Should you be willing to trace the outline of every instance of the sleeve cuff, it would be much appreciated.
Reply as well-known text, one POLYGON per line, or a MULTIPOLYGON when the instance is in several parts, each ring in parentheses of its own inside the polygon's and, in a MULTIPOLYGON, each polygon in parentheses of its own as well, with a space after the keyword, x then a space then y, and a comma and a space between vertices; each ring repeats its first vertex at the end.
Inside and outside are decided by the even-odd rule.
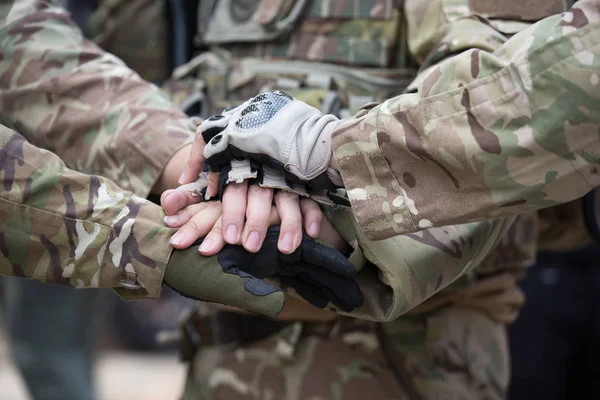
POLYGON ((414 205, 404 189, 398 182, 380 151, 377 127, 366 124, 367 120, 360 118, 340 122, 332 134, 332 142, 336 161, 351 203, 354 214, 363 233, 371 240, 378 240, 388 238, 400 234, 412 232, 426 227, 417 227, 412 220, 411 209, 414 205))
POLYGON ((160 207, 142 198, 133 196, 116 219, 112 227, 111 239, 108 241, 103 268, 101 287, 113 287, 120 296, 126 299, 155 298, 159 297, 166 268, 172 249, 169 241, 174 231, 164 226, 162 220, 164 215, 160 207))

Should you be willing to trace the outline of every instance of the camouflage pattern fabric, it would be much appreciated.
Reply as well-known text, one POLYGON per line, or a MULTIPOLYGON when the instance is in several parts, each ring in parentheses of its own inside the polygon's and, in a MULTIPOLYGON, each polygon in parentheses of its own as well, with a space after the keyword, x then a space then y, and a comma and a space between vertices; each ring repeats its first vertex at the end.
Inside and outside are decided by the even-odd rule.
POLYGON ((187 400, 248 399, 276 399, 287 400, 320 399, 324 400, 361 399, 387 400, 408 398, 400 385, 381 348, 377 336, 377 323, 345 318, 332 323, 293 323, 274 335, 249 345, 232 348, 201 348, 194 360, 187 387, 182 399, 187 400))
POLYGON ((439 399, 466 400, 476 399, 495 400, 506 399, 510 373, 509 353, 505 326, 490 319, 480 312, 455 306, 440 309, 430 313, 414 316, 406 316, 390 323, 381 324, 382 332, 380 342, 405 389, 409 393, 408 400, 435 400, 439 399))
POLYGON ((2 272, 77 287, 114 287, 124 297, 158 297, 166 263, 171 251, 168 240, 172 232, 164 227, 161 208, 144 201, 170 157, 192 139, 195 126, 157 87, 143 80, 116 58, 85 39, 63 10, 45 1, 21 0, 0 3, 0 123, 18 131, 30 144, 3 128, 3 154, 11 154, 11 160, 3 157, 5 186, 2 225, 2 272), (141 290, 120 289, 121 281, 139 283, 141 290), (10 172, 16 180, 6 178, 10 172), (38 171, 49 172, 45 177, 38 171), (71 170, 93 175, 87 176, 71 170))
MULTIPOLYGON (((599 93, 596 87, 599 81, 600 2, 591 0, 578 2, 569 12, 547 18, 516 34, 493 52, 477 47, 440 62, 419 81, 417 93, 395 97, 339 125, 333 135, 334 152, 360 226, 369 238, 380 239, 425 228, 488 218, 495 218, 560 204, 582 196, 600 183, 597 124, 599 93)), ((429 13, 421 0, 408 0, 405 5, 429 13)), ((430 1, 431 8, 440 7, 440 2, 430 1)), ((460 23, 459 17, 447 24, 460 23)))
MULTIPOLYGON (((330 2, 315 2, 310 9, 309 17, 301 21, 289 40, 278 40, 274 43, 230 44, 220 44, 215 49, 216 54, 228 54, 222 61, 230 66, 233 74, 226 76, 208 62, 199 68, 199 75, 205 82, 213 102, 213 114, 232 104, 238 104, 262 90, 281 89, 301 100, 342 117, 358 111, 358 107, 369 101, 383 101, 395 96, 405 88, 402 79, 389 81, 386 87, 377 87, 374 80, 363 81, 364 76, 409 78, 411 65, 406 56, 407 49, 424 70, 409 88, 409 92, 416 92, 442 59, 466 50, 477 49, 476 53, 493 53, 514 34, 531 26, 532 22, 549 13, 566 10, 567 1, 561 0, 544 1, 536 0, 528 1, 524 11, 522 2, 514 1, 501 2, 501 7, 484 0, 454 0, 450 1, 407 1, 403 8, 389 2, 335 2, 335 8, 330 2), (311 24, 326 28, 344 24, 343 32, 346 38, 368 34, 377 35, 379 31, 371 23, 384 21, 394 23, 393 10, 401 10, 404 15, 397 24, 399 34, 392 37, 392 52, 396 55, 395 62, 366 70, 360 66, 361 60, 344 61, 339 65, 314 62, 310 51, 299 52, 297 57, 288 52, 277 55, 268 49, 275 47, 287 47, 295 51, 296 46, 290 44, 298 31, 319 32, 311 24), (346 65, 350 65, 357 79, 348 79, 346 65), (334 107, 326 106, 327 99, 333 99, 334 107), (484 7, 491 7, 489 12, 483 13, 484 7), (326 79, 313 79, 315 75, 326 79), (309 64, 300 60, 313 61, 309 64), (360 26, 366 22, 366 29, 360 26), (278 60, 286 60, 284 65, 278 60)), ((540 232, 543 248, 556 245, 566 248, 590 241, 583 225, 579 205, 575 203, 558 207, 563 210, 540 213, 543 220, 556 213, 573 215, 578 217, 559 222, 553 233, 564 232, 560 237, 553 235, 549 242, 547 232, 540 232), (573 241, 573 237, 581 237, 581 241, 573 241)), ((426 158, 415 166, 428 165, 439 174, 453 192, 453 199, 461 199, 463 195, 456 189, 454 181, 445 174, 445 169, 455 174, 461 189, 468 188, 461 177, 465 172, 456 168, 467 161, 452 162, 453 158, 442 159, 443 151, 437 150, 436 160, 443 168, 426 158)), ((395 222, 387 222, 377 207, 371 209, 366 202, 364 210, 370 210, 372 223, 394 226, 395 222)), ((413 174, 409 171, 406 182, 398 175, 396 191, 404 190, 413 191, 413 174)), ((524 148, 518 157, 501 155, 512 163, 526 160, 531 149, 524 148)), ((425 137, 426 153, 431 151, 428 146, 430 141, 443 142, 443 133, 425 137)), ((385 218, 401 217, 393 203, 392 191, 386 201, 394 212, 385 218)), ((463 201, 448 213, 459 218, 463 201)), ((495 167, 494 171, 486 172, 487 180, 504 172, 495 167)), ((439 177, 435 175, 427 185, 434 192, 439 177)), ((536 208, 528 205, 517 205, 515 213, 536 208)), ((372 177, 359 176, 353 184, 360 185, 364 178, 371 183, 372 177)), ((556 225, 557 219, 541 221, 543 226, 556 225)), ((357 152, 359 165, 363 173, 368 170, 357 152)), ((470 166, 466 170, 479 174, 482 168, 470 166)), ((380 192, 369 196, 384 201, 380 192)), ((419 160, 413 154, 403 157, 409 160, 419 160)), ((454 89, 452 79, 443 84, 454 89)), ((324 49, 316 45, 322 43, 320 39, 314 41, 316 49, 324 49)), ((440 211, 439 204, 427 201, 440 211)), ((404 224, 409 223, 410 216, 405 216, 404 224)), ((545 207, 556 201, 543 202, 545 207)), ((417 226, 420 217, 413 216, 417 226)), ((422 229, 415 225, 409 230, 422 229)), ((466 144, 477 144, 474 139, 466 144)), ((428 95, 426 88, 420 93, 428 95)), ((470 71, 470 63, 464 67, 470 71)), ((433 197, 442 198, 433 192, 433 197)), ((410 96, 402 96, 410 101, 410 96)), ((494 193, 494 201, 499 203, 494 193)))
POLYGON ((100 0, 98 7, 89 20, 90 38, 104 50, 120 58, 133 70, 140 74, 142 78, 151 82, 161 82, 169 76, 171 61, 168 51, 170 34, 167 7, 168 2, 161 0, 100 0), (135 23, 131 24, 132 18, 135 18, 135 23), (141 25, 145 29, 139 29, 141 25))
POLYGON ((182 398, 186 400, 215 400, 220 399, 345 400, 372 399, 376 400, 505 399, 508 382, 508 355, 505 327, 491 320, 481 313, 457 307, 447 307, 431 313, 412 317, 404 317, 394 322, 383 324, 345 318, 341 318, 331 323, 294 323, 273 336, 252 344, 233 348, 201 348, 192 365, 186 390, 182 398))
POLYGON ((21 277, 79 288, 115 288, 124 296, 155 298, 159 296, 166 265, 172 250, 169 243, 173 230, 163 226, 161 208, 120 188, 104 177, 83 174, 69 169, 55 154, 31 145, 22 136, 0 125, 0 174, 3 184, 0 194, 0 274, 21 277), (124 283, 138 283, 142 288, 135 291, 123 290, 124 283))
MULTIPOLYGON (((540 225, 538 236, 538 251, 573 251, 586 248, 592 244, 592 240, 590 237, 586 227, 582 211, 582 200, 579 199, 574 201, 561 205, 540 210, 538 213, 539 217, 540 225)), ((597 193, 597 198, 600 197, 600 193, 597 193)))
MULTIPOLYGON (((371 240, 362 233, 357 221, 349 210, 339 208, 328 213, 329 219, 348 243, 357 243, 366 261, 360 269, 356 279, 365 297, 365 305, 346 315, 378 321, 389 321, 397 318, 438 293, 459 290, 479 278, 478 267, 483 264, 487 265, 485 275, 506 271, 517 271, 534 262, 535 235, 521 236, 529 242, 523 243, 522 252, 516 251, 502 255, 493 251, 497 245, 511 235, 510 230, 516 218, 506 218, 467 224, 428 229, 413 234, 401 235, 383 240, 371 240)), ((535 232, 536 220, 528 217, 518 217, 523 224, 530 224, 529 232, 535 232)), ((290 295, 297 296, 291 289, 285 288, 290 295)))
MULTIPOLYGON (((485 263, 485 274, 506 270, 513 270, 532 264, 535 252, 535 216, 518 218, 519 226, 508 232, 512 221, 502 220, 427 230, 415 235, 397 236, 392 240, 376 242, 361 234, 363 227, 356 224, 353 216, 339 211, 331 219, 349 242, 357 241, 366 258, 377 268, 365 267, 361 274, 364 291, 371 294, 364 308, 352 314, 357 317, 381 320, 394 319, 452 284, 459 288, 469 283, 478 275, 477 266, 485 263), (492 249, 500 243, 501 247, 492 254, 492 249), (399 260, 397 254, 403 254, 399 260)), ((375 98, 384 94, 374 84, 378 79, 367 79, 369 73, 375 78, 393 75, 382 69, 362 70, 354 65, 350 68, 342 66, 317 63, 298 63, 288 60, 284 65, 269 58, 265 60, 245 58, 247 54, 255 54, 253 49, 270 44, 243 45, 251 53, 246 53, 234 45, 219 43, 213 54, 205 53, 190 64, 196 66, 214 102, 220 107, 229 106, 230 102, 249 92, 255 92, 263 85, 270 85, 272 89, 296 88, 290 93, 317 106, 322 106, 334 86, 340 95, 340 102, 350 109, 353 95, 357 102, 371 95, 375 98), (353 74, 365 80, 361 91, 356 91, 356 85, 343 78, 353 74), (219 77, 219 70, 230 71, 222 66, 229 62, 232 68, 231 74, 219 77), (312 79, 311 74, 324 75, 330 79, 312 79), (220 91, 224 87, 230 89, 227 97, 220 91), (227 57, 220 57, 220 53, 228 53, 227 57)), ((331 19, 323 7, 312 18, 319 17, 322 24, 328 24, 331 19)), ((354 21, 342 12, 348 26, 347 35, 351 36, 358 33, 352 28, 354 21)), ((394 14, 390 9, 388 14, 373 13, 381 17, 394 14)), ((463 47, 468 45, 468 37, 464 33, 463 47)), ((452 3, 456 6, 465 2, 452 3)), ((362 173, 369 170, 367 165, 362 173)))
POLYGON ((169 159, 178 149, 192 140, 195 126, 157 87, 143 80, 120 60, 84 38, 78 28, 70 21, 66 12, 44 1, 20 0, 0 3, 0 37, 2 41, 0 64, 0 122, 17 131, 35 146, 55 152, 69 168, 85 173, 105 176, 123 188, 145 198, 169 159))
MULTIPOLYGON (((558 168, 530 167, 531 161, 524 156, 547 155, 547 162, 556 162, 557 156, 534 144, 533 128, 520 130, 501 149, 488 157, 504 157, 505 168, 484 169, 481 152, 501 128, 511 129, 517 123, 534 125, 551 116, 540 113, 532 124, 532 114, 520 115, 524 101, 537 95, 525 79, 510 86, 511 80, 530 68, 532 76, 561 59, 569 61, 557 66, 588 92, 584 115, 593 120, 591 89, 582 80, 597 81, 586 66, 577 63, 579 52, 594 51, 593 42, 579 42, 570 35, 593 36, 593 27, 584 27, 574 17, 591 12, 584 1, 578 10, 529 26, 539 15, 505 19, 475 13, 482 1, 406 1, 405 6, 409 48, 424 70, 409 89, 416 93, 393 98, 377 107, 366 108, 339 130, 336 157, 349 182, 353 204, 358 220, 336 216, 331 219, 350 241, 365 233, 358 241, 366 259, 381 260, 375 273, 366 266, 359 274, 403 288, 396 292, 406 295, 392 320, 445 287, 457 291, 473 282, 472 277, 488 275, 503 269, 518 270, 531 262, 536 248, 536 214, 526 214, 519 225, 506 221, 501 233, 492 233, 495 228, 478 223, 442 228, 431 228, 442 223, 423 212, 439 212, 453 221, 469 222, 470 215, 460 214, 493 198, 499 205, 502 193, 471 193, 492 177, 506 177, 512 194, 516 193, 514 183, 543 173, 542 184, 549 185, 559 174, 548 173, 558 168), (501 95, 504 123, 484 101, 501 95), (408 194, 420 189, 428 194, 415 203, 408 194), (481 84, 473 94, 460 87, 478 80, 481 84), (456 175, 462 192, 457 193, 450 171, 456 175), (391 151, 393 145, 407 148, 406 154, 391 151), (553 41, 537 50, 550 37, 560 43, 556 49, 553 41), (444 124, 456 117, 463 125, 444 124), (526 57, 517 64, 511 64, 513 57, 526 57), (410 214, 399 214, 395 209, 408 209, 410 214), (478 109, 471 105, 471 99, 480 101, 478 109), (525 31, 511 41, 507 41, 514 33, 525 31), (426 127, 426 131, 409 128, 414 125, 426 127), (418 234, 400 235, 415 230, 423 230, 418 234), (578 68, 588 71, 580 76, 576 74, 578 68), (449 56, 474 48, 455 58, 449 56), (516 152, 517 143, 525 147, 516 152), (489 110, 492 122, 485 118, 489 110), (436 112, 445 118, 436 120, 436 112), (458 100, 444 104, 448 98, 458 100), (514 170, 523 173, 513 177, 514 170)), ((383 352, 391 358, 399 393, 391 392, 391 398, 504 399, 508 377, 505 329, 481 313, 452 306, 429 313, 403 317, 381 325, 383 352)), ((316 353, 302 353, 302 357, 274 359, 273 349, 290 349, 285 340, 273 341, 265 352, 264 342, 236 349, 203 348, 192 366, 189 386, 185 398, 310 398, 316 375, 326 376, 334 389, 321 389, 314 398, 351 398, 352 390, 339 389, 339 379, 321 365, 343 364, 348 350, 332 353, 324 346, 316 353), (285 385, 291 375, 300 383, 295 387, 285 385)), ((293 87, 318 107, 330 88, 310 88, 308 73, 280 73, 249 68, 254 62, 243 59, 234 66, 234 78, 224 82, 245 100, 262 88, 290 90, 282 85, 293 87)), ((545 101, 565 100, 568 83, 554 76, 555 82, 547 85, 565 85, 550 97, 545 89, 535 101, 536 111, 544 109, 545 101)), ((390 299, 389 286, 363 292, 380 305, 390 299)), ((520 204, 507 205, 504 215, 532 210, 541 205, 517 208, 520 204)), ((573 145, 573 123, 567 122, 561 140, 573 145)), ((563 153, 567 162, 579 167, 582 155, 563 153)), ((568 199, 557 196, 572 194, 555 191, 549 206, 568 199)), ((335 348, 335 334, 319 340, 335 348)), ((533 1, 530 12, 538 12, 546 5, 533 1)), ((245 54, 229 47, 234 55, 253 56, 251 45, 245 54)), ((359 317, 373 319, 375 307, 359 317)), ((342 99, 348 101, 346 87, 342 85, 342 99)), ((354 389, 354 380, 348 379, 348 386, 354 389)), ((375 382, 383 373, 370 377, 375 382)), ((294 335, 282 332, 284 339, 294 335)))

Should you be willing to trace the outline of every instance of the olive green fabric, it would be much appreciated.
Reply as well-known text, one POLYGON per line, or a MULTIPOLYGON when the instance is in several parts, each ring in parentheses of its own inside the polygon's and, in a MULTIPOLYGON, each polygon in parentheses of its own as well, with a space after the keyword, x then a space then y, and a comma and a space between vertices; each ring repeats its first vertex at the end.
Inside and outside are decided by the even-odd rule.
POLYGON ((282 310, 284 302, 284 295, 280 290, 266 295, 256 295, 246 290, 245 285, 252 277, 244 277, 224 272, 218 260, 218 256, 206 257, 199 253, 195 245, 187 249, 174 251, 168 263, 164 279, 166 284, 183 295, 191 298, 225 304, 261 314, 272 317, 276 315, 282 310), (240 279, 245 283, 240 285, 240 279))

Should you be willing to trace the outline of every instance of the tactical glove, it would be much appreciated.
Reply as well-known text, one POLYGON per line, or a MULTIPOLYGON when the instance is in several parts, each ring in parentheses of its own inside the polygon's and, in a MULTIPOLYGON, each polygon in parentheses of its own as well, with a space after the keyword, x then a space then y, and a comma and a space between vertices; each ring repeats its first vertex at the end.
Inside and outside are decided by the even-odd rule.
POLYGON ((294 253, 288 255, 278 252, 277 245, 280 227, 271 227, 268 231, 261 249, 256 253, 247 252, 242 246, 226 245, 217 255, 210 257, 202 256, 194 245, 184 250, 174 250, 167 266, 164 280, 167 285, 181 294, 194 299, 220 303, 273 317, 282 310, 284 302, 284 295, 278 287, 261 280, 265 278, 279 278, 283 284, 293 288, 308 302, 322 309, 330 302, 347 313, 362 305, 364 300, 361 292, 353 277, 356 272, 351 263, 336 249, 316 241, 305 234, 299 247, 294 253))
POLYGON ((337 171, 329 167, 332 155, 331 133, 339 121, 334 115, 323 115, 319 110, 280 91, 262 93, 239 106, 227 109, 222 114, 214 116, 204 121, 199 127, 207 144, 204 151, 206 162, 212 171, 219 172, 233 160, 247 158, 277 170, 285 170, 287 178, 295 182, 301 182, 316 190, 337 188, 343 186, 341 177, 337 171))

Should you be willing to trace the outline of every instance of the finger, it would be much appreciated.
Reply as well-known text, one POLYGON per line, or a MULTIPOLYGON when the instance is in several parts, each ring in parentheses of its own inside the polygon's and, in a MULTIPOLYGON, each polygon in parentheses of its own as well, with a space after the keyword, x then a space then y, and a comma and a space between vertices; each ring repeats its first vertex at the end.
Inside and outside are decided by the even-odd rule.
POLYGON ((461 296, 469 297, 473 297, 480 296, 486 293, 491 293, 501 291, 516 285, 516 279, 514 275, 510 273, 505 273, 500 275, 499 275, 480 280, 474 285, 464 290, 461 294, 461 296))
POLYGON ((222 222, 224 231, 223 235, 226 242, 230 244, 236 244, 240 239, 244 224, 246 209, 248 184, 246 181, 241 183, 232 183, 226 186, 222 197, 223 211, 223 220, 222 222))
POLYGON ((166 190, 161 196, 161 205, 163 209, 167 215, 172 215, 185 208, 188 206, 198 203, 202 200, 200 196, 195 196, 190 192, 182 190, 166 190))
POLYGON ((166 190, 161 194, 160 199, 161 206, 166 198, 171 194, 177 190, 173 189, 169 189, 167 190, 166 190))
POLYGON ((269 217, 269 227, 274 226, 278 226, 281 224, 281 220, 279 215, 275 206, 272 205, 269 217))
POLYGON ((208 179, 207 196, 210 198, 217 196, 219 193, 219 179, 220 175, 218 172, 214 172, 210 171, 208 175, 208 179))
POLYGON ((495 294, 484 295, 470 298, 467 302, 473 304, 477 307, 482 308, 491 308, 497 305, 503 305, 521 308, 524 304, 525 300, 525 296, 521 289, 517 286, 514 287, 495 294))
POLYGON ((346 254, 351 250, 350 246, 349 246, 327 218, 323 218, 320 229, 320 232, 318 238, 325 243, 343 253, 346 254))
POLYGON ((171 243, 175 248, 182 249, 188 247, 198 239, 207 235, 221 215, 221 205, 217 202, 209 202, 208 205, 199 212, 195 214, 183 225, 179 229, 175 235, 171 239, 171 243))
POLYGON ((246 216, 246 220, 244 228, 242 243, 245 249, 253 253, 258 251, 261 247, 267 230, 269 226, 272 202, 274 193, 273 189, 267 188, 263 188, 258 185, 250 185, 248 189, 246 216))
POLYGON ((199 251, 202 255, 207 256, 211 256, 216 254, 223 249, 226 244, 223 238, 222 229, 222 216, 216 222, 211 230, 205 238, 202 243, 199 247, 199 251))
POLYGON ((336 274, 350 279, 356 275, 356 269, 347 257, 335 248, 326 244, 314 240, 307 235, 303 235, 302 242, 306 241, 310 245, 306 247, 306 251, 301 252, 303 261, 310 265, 324 269, 336 274))
POLYGON ((202 132, 200 126, 196 130, 194 141, 191 147, 189 157, 183 173, 180 179, 179 183, 184 184, 192 182, 196 180, 201 172, 204 161, 204 151, 205 143, 202 136, 202 132))
POLYGON ((504 306, 517 307, 518 302, 511 298, 505 293, 493 296, 477 297, 477 301, 475 302, 470 301, 462 304, 459 300, 456 304, 461 304, 468 307, 474 308, 479 310, 488 311, 500 306, 504 306))
POLYGON ((290 192, 280 191, 275 196, 275 202, 277 210, 281 218, 281 224, 278 248, 283 254, 290 254, 296 250, 300 244, 302 237, 302 216, 299 204, 299 195, 290 192))
POLYGON ((300 198, 300 207, 302 215, 305 230, 310 237, 315 238, 319 236, 323 219, 323 214, 317 203, 313 200, 306 198, 300 198))
POLYGON ((520 309, 508 307, 500 307, 490 311, 488 314, 490 317, 500 323, 507 325, 513 323, 518 317, 520 313, 520 309))
POLYGON ((166 225, 172 228, 178 228, 182 226, 195 216, 196 214, 201 213, 207 208, 216 206, 212 203, 219 203, 217 202, 203 202, 201 203, 193 204, 184 208, 176 213, 172 215, 166 216, 164 219, 165 225, 166 225))

